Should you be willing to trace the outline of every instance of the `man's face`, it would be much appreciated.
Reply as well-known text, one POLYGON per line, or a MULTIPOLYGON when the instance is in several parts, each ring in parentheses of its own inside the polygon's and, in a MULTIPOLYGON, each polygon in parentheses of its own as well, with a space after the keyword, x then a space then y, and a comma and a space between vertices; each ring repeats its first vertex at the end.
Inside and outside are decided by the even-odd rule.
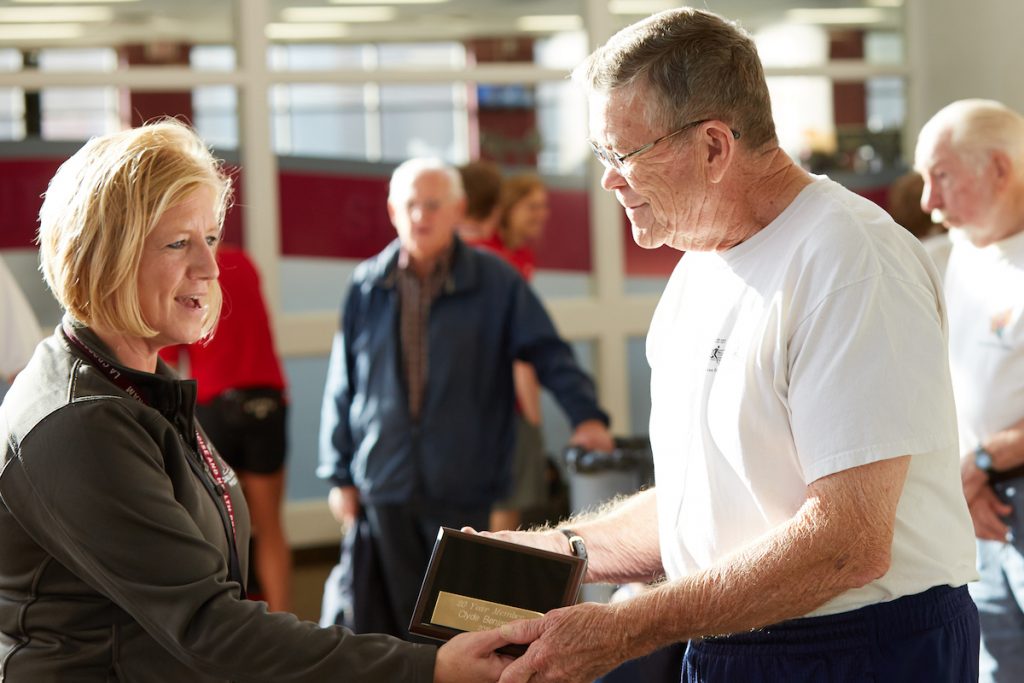
POLYGON ((429 170, 416 176, 407 191, 397 196, 389 196, 388 205, 389 215, 403 246, 415 262, 431 265, 451 246, 456 226, 464 216, 464 199, 454 197, 448 176, 441 171, 429 170))
MULTIPOLYGON (((631 225, 634 241, 643 248, 653 249, 666 244, 680 250, 699 249, 708 243, 707 230, 699 225, 697 219, 705 184, 697 159, 696 130, 684 132, 626 160, 620 169, 605 167, 601 186, 615 194, 616 198, 625 209, 631 225)), ((645 121, 643 106, 645 98, 639 94, 632 96, 627 92, 616 91, 609 94, 591 94, 589 102, 590 137, 595 143, 621 155, 642 147, 671 131, 651 128, 645 121)))
POLYGON ((942 223, 947 227, 963 228, 972 240, 978 235, 989 232, 988 222, 992 207, 993 197, 986 167, 992 165, 988 161, 979 168, 969 160, 965 160, 953 149, 948 131, 921 138, 916 151, 915 166, 925 180, 921 200, 922 210, 932 214, 933 221, 942 223))

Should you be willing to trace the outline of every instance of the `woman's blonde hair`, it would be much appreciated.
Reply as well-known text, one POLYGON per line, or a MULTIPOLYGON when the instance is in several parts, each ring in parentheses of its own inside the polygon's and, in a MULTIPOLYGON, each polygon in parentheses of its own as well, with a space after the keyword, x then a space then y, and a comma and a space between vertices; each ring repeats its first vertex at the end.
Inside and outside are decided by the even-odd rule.
MULTIPOLYGON (((78 321, 145 338, 158 334, 143 318, 137 285, 138 271, 145 240, 165 212, 190 197, 198 188, 207 187, 214 192, 216 217, 221 228, 231 199, 231 179, 192 129, 177 120, 164 119, 133 129, 92 139, 62 165, 51 180, 39 214, 40 267, 48 285, 61 306, 78 321)), ((203 318, 203 336, 210 334, 219 317, 222 295, 216 281, 210 287, 209 306, 203 318)))

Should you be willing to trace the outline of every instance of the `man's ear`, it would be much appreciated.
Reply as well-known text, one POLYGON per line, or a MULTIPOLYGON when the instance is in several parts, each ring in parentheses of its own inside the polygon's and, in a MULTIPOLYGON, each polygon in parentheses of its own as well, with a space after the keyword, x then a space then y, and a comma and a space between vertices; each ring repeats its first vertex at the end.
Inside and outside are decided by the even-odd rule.
POLYGON ((737 150, 738 142, 734 137, 730 128, 720 121, 710 121, 702 129, 703 135, 701 139, 707 152, 706 156, 708 179, 713 183, 717 183, 721 180, 732 161, 737 150))
POLYGON ((386 205, 390 223, 391 221, 392 226, 396 227, 395 216, 395 209, 392 202, 389 198, 386 205))
POLYGON ((993 150, 990 156, 990 162, 993 174, 994 189, 998 191, 1003 189, 1009 185, 1014 176, 1015 169, 1012 160, 1006 152, 1002 150, 993 150))

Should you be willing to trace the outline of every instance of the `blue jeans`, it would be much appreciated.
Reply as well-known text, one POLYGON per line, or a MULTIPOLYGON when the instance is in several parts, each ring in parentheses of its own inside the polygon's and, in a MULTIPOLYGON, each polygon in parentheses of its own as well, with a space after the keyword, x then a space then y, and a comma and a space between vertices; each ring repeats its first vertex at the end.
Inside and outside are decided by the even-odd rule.
POLYGON ((993 488, 1002 500, 1015 508, 1007 520, 1011 530, 1011 542, 978 541, 978 567, 980 581, 970 585, 970 592, 978 607, 981 624, 980 680, 984 683, 1024 682, 1024 574, 1024 479, 1019 478, 995 484, 993 488))
POLYGON ((681 683, 969 683, 978 681, 978 654, 979 632, 977 611, 965 587, 938 586, 921 593, 835 615, 797 619, 749 633, 691 641, 684 657, 681 683))

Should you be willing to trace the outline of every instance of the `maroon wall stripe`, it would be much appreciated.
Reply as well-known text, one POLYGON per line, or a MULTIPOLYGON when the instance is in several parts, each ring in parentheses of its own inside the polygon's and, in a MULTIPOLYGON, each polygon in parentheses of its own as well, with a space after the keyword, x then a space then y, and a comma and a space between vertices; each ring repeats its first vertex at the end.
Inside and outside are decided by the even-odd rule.
MULTIPOLYGON (((283 255, 331 258, 364 259, 378 252, 395 237, 387 214, 386 205, 388 178, 321 172, 279 170, 281 246, 283 255)), ((1 158, 0 163, 0 249, 33 247, 41 196, 62 160, 54 158, 1 158)), ((554 188, 549 190, 551 213, 545 234, 537 249, 539 268, 589 273, 592 267, 589 225, 589 202, 585 191, 554 188)), ((622 230, 627 276, 666 276, 679 259, 679 252, 665 247, 655 250, 642 249, 633 244, 628 223, 622 213, 622 230)), ((245 204, 241 191, 241 171, 232 168, 235 179, 235 205, 227 216, 225 240, 235 244, 242 244, 242 214, 245 204)), ((869 188, 858 192, 884 206, 887 196, 885 188, 869 188)))

